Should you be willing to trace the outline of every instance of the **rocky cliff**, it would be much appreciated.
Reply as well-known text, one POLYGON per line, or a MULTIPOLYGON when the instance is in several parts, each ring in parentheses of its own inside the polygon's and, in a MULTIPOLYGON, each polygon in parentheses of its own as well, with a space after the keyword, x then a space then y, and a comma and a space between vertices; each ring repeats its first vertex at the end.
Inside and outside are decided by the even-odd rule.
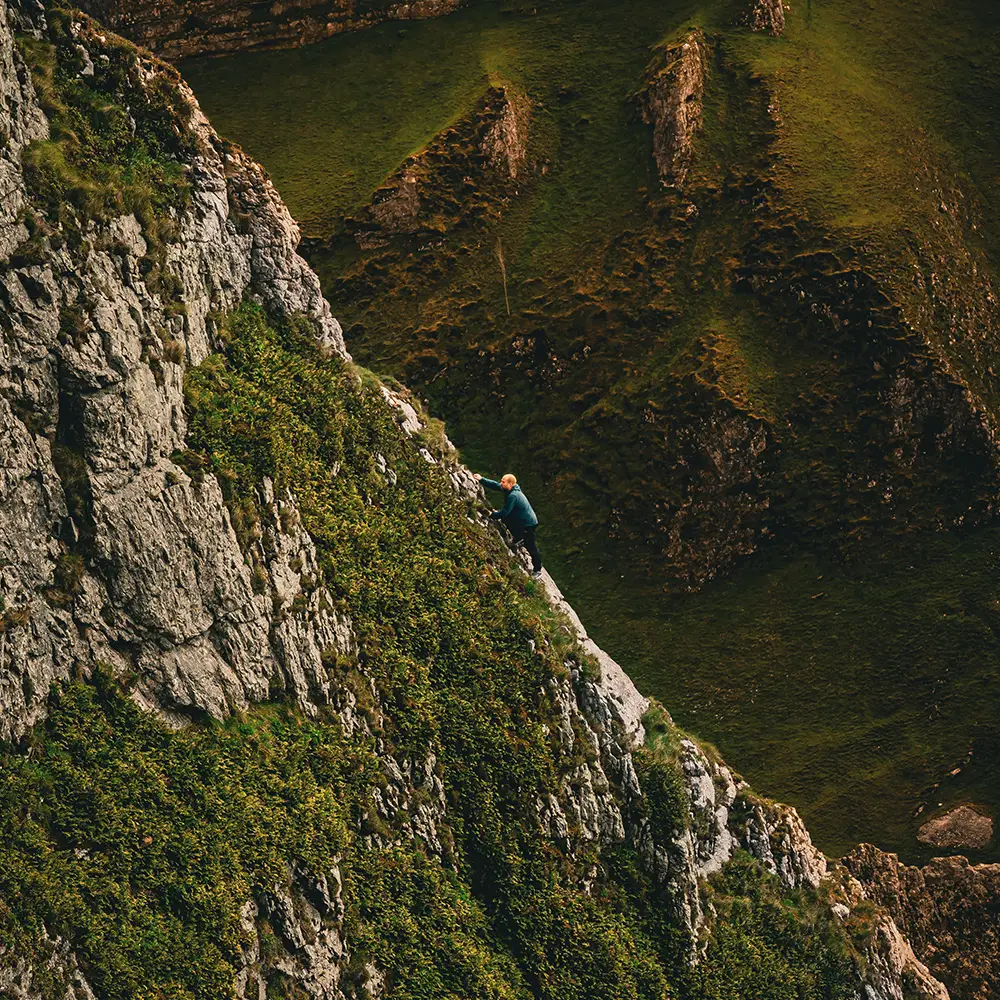
MULTIPOLYGON (((50 30, 58 37, 26 35, 42 86, 54 74, 74 73, 94 93, 119 101, 136 128, 162 131, 164 163, 183 172, 183 199, 164 209, 170 232, 165 237, 153 215, 88 218, 86 200, 100 182, 81 173, 97 149, 72 149, 79 140, 58 95, 50 92, 51 119, 43 111, 28 68, 14 48, 9 11, 5 11, 3 98, 9 139, 3 151, 6 185, 1 243, 9 263, 2 277, 4 380, 0 415, 7 446, 0 534, 6 554, 2 571, 4 606, 2 736, 17 737, 38 718, 52 682, 70 676, 79 662, 139 668, 150 697, 168 689, 177 705, 215 713, 263 696, 279 661, 303 683, 318 666, 320 649, 306 637, 272 631, 268 599, 254 593, 249 569, 233 535, 217 483, 193 484, 169 458, 184 447, 183 369, 210 354, 220 318, 251 295, 280 315, 308 315, 325 350, 344 354, 343 338, 312 273, 296 252, 298 229, 259 167, 217 138, 178 79, 118 41, 105 44, 90 21, 68 19, 50 30), (36 157, 27 178, 21 164, 27 149, 36 157), (67 154, 80 156, 80 167, 64 167, 67 154), (183 665, 199 664, 196 679, 183 665)), ((331 638, 340 628, 332 616, 323 625, 331 638)), ((282 560, 305 557, 284 545, 282 560)))
POLYGON ((964 857, 938 857, 921 868, 902 864, 896 856, 882 852, 870 845, 863 845, 845 859, 846 866, 860 882, 873 900, 886 907, 920 956, 948 986, 952 997, 985 1000, 995 994, 1000 970, 1000 864, 971 865, 964 857))
POLYGON ((215 134, 175 73, 78 15, 54 7, 32 12, 0 6, 4 197, 0 286, 0 420, 7 443, 0 489, 3 782, 0 801, 0 991, 17 998, 455 996, 648 997, 744 995, 795 983, 810 995, 884 1000, 948 995, 845 870, 827 865, 793 810, 764 800, 640 695, 618 665, 593 644, 549 577, 532 585, 484 519, 478 489, 441 430, 406 394, 353 365, 315 277, 297 254, 298 231, 262 170, 215 134))
POLYGON ((743 8, 740 13, 740 23, 745 24, 754 31, 765 32, 775 36, 781 35, 785 27, 785 9, 782 0, 751 0, 743 8))
POLYGON ((362 0, 290 0, 269 5, 249 0, 174 0, 137 4, 122 0, 94 0, 82 6, 104 23, 131 39, 170 59, 259 48, 288 47, 313 43, 343 31, 363 28, 388 20, 406 20, 440 16, 458 9, 459 0, 420 0, 369 2, 362 0))

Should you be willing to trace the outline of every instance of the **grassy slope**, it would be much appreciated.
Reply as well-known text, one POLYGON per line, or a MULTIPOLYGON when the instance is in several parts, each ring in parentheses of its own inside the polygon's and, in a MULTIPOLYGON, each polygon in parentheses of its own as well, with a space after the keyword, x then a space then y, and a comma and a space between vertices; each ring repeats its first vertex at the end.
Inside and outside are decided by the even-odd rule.
MULTIPOLYGON (((128 698, 129 678, 113 679, 101 670, 53 691, 48 718, 20 748, 0 747, 0 934, 5 948, 35 959, 34 994, 57 1000, 66 990, 45 963, 53 934, 70 945, 101 998, 203 1000, 232 996, 233 972, 242 965, 239 911, 246 901, 284 881, 287 865, 317 873, 340 865, 352 959, 343 985, 363 997, 364 965, 374 960, 397 998, 495 997, 837 1000, 853 995, 853 967, 869 929, 863 912, 843 927, 821 893, 787 893, 745 857, 733 862, 710 889, 723 920, 709 940, 705 959, 694 973, 678 964, 671 902, 643 877, 631 852, 621 849, 596 869, 590 848, 567 855, 537 833, 533 804, 576 760, 565 760, 549 740, 555 708, 545 691, 574 653, 548 607, 506 557, 496 534, 477 526, 440 465, 428 465, 415 442, 403 440, 373 375, 316 352, 307 322, 274 327, 258 308, 249 305, 225 320, 224 349, 186 374, 190 450, 176 457, 196 479, 209 469, 220 477, 238 532, 252 537, 258 484, 267 475, 280 493, 291 488, 318 550, 323 583, 352 620, 361 644, 358 663, 330 654, 326 667, 357 695, 374 736, 346 739, 334 711, 309 719, 283 705, 260 706, 242 717, 175 731, 128 698), (402 759, 434 752, 450 797, 440 833, 446 865, 428 858, 416 840, 385 848, 394 835, 372 807, 372 789, 384 784, 375 741, 402 759), (377 454, 398 474, 392 486, 377 470, 377 454)), ((688 820, 679 810, 674 734, 661 724, 637 759, 654 827, 667 833, 688 820)), ((300 997, 302 991, 272 967, 283 946, 265 920, 261 929, 262 964, 271 997, 300 997)), ((78 52, 73 37, 60 35, 53 80, 66 107, 74 107, 78 52)), ((40 232, 65 236, 82 216, 63 217, 47 180, 33 192, 40 232)), ((130 96, 128 87, 109 93, 86 121, 100 149, 130 96)), ((173 191, 172 177, 152 177, 156 197, 173 191)), ((305 613, 294 601, 284 614, 305 613)))
MULTIPOLYGON (((605 540, 610 507, 644 490, 669 489, 672 473, 650 461, 634 406, 701 362, 690 353, 707 330, 721 351, 715 377, 723 392, 779 425, 804 407, 793 432, 783 432, 783 468, 792 516, 850 526, 857 513, 842 483, 866 448, 851 364, 811 339, 788 338, 777 320, 729 287, 720 248, 743 237, 738 215, 706 220, 691 255, 679 263, 650 232, 642 189, 650 186, 645 133, 627 109, 626 98, 646 63, 646 46, 694 21, 727 27, 728 9, 634 2, 625 11, 600 4, 549 4, 534 18, 503 17, 492 5, 401 31, 394 27, 306 51, 184 67, 214 119, 266 163, 299 216, 318 233, 318 200, 332 219, 354 209, 387 171, 437 126, 462 114, 486 79, 513 79, 537 101, 533 154, 549 168, 504 219, 502 232, 515 310, 508 322, 490 244, 475 247, 429 290, 415 258, 397 265, 405 279, 367 302, 340 278, 356 257, 346 248, 320 268, 358 356, 427 390, 470 460, 492 469, 516 465, 544 517, 548 556, 601 641, 693 728, 714 739, 761 788, 799 804, 823 846, 835 853, 861 837, 916 857, 914 809, 970 794, 996 804, 998 718, 982 694, 996 678, 998 589, 993 581, 994 534, 920 536, 901 547, 871 538, 846 565, 826 546, 765 561, 700 594, 664 598, 644 575, 641 541, 629 549, 605 540), (249 67, 262 88, 302 66, 323 98, 291 118, 257 117, 262 103, 245 101, 234 84, 249 67), (526 378, 524 362, 489 367, 479 356, 527 333, 578 373, 561 379, 526 378), (337 157, 372 174, 354 188, 317 185, 325 155, 320 146, 295 142, 295 128, 309 136, 336 105, 337 157), (453 89, 426 91, 427 51, 449 51, 453 89), (971 750, 973 765, 935 796, 927 791, 971 750), (608 250, 615 233, 639 232, 628 251, 608 250), (415 121, 427 127, 391 147, 386 139, 415 121), (589 366, 575 354, 585 342, 595 346, 589 366), (344 113, 361 93, 363 113, 344 113), (495 373, 506 382, 484 395, 495 373), (370 58, 392 49, 388 63, 370 58)), ((984 204, 981 250, 996 251, 996 33, 987 4, 817 2, 794 5, 784 41, 730 34, 725 49, 774 81, 781 103, 778 181, 784 200, 821 228, 870 249, 869 265, 893 279, 904 247, 931 234, 938 200, 923 167, 964 175, 984 204)), ((753 158, 754 150, 737 148, 751 111, 735 97, 709 99, 706 171, 713 157, 753 158)), ((958 491, 944 468, 913 504, 958 491)))
POLYGON ((206 112, 223 111, 222 133, 239 138, 256 124, 268 123, 256 153, 281 185, 284 197, 296 206, 296 218, 308 235, 329 232, 338 218, 362 205, 390 171, 472 104, 484 88, 484 70, 476 51, 477 24, 462 24, 456 37, 433 38, 434 26, 419 22, 408 28, 393 25, 358 33, 346 47, 343 40, 293 51, 242 56, 238 59, 195 60, 181 64, 182 73, 198 93, 225 93, 232 98, 224 110, 208 100, 206 112), (358 158, 357 148, 369 149, 369 156, 358 158), (414 49, 413 40, 427 41, 414 49), (275 73, 283 85, 274 87, 275 73), (377 97, 391 93, 389 101, 377 97))
MULTIPOLYGON (((497 535, 472 525, 441 467, 428 466, 413 442, 403 442, 375 380, 338 360, 317 358, 307 328, 274 330, 254 307, 229 320, 229 347, 188 374, 192 430, 187 467, 217 472, 243 527, 254 514, 254 484, 270 475, 279 491, 293 488, 319 551, 324 582, 353 617, 361 648, 361 663, 330 662, 349 688, 364 690, 358 671, 373 680, 380 698, 366 709, 374 733, 399 759, 435 752, 450 799, 441 831, 448 867, 427 858, 418 841, 373 848, 368 836, 394 837, 372 808, 371 789, 384 781, 372 736, 347 740, 333 712, 309 720, 279 705, 257 708, 242 719, 176 732, 141 709, 104 673, 56 691, 48 721, 33 733, 31 756, 4 749, 0 790, 0 931, 22 950, 38 949, 42 926, 71 942, 99 996, 124 1000, 153 996, 214 1000, 229 996, 243 941, 237 916, 245 900, 284 881, 286 865, 317 873, 340 865, 353 958, 348 979, 361 984, 365 963, 374 960, 399 1000, 453 997, 645 998, 834 1000, 849 997, 856 946, 864 942, 864 917, 844 928, 816 893, 782 894, 778 883, 745 858, 733 863, 712 891, 727 915, 696 974, 678 964, 671 902, 642 875, 631 852, 621 848, 586 893, 577 887, 598 857, 587 847, 570 857, 536 834, 533 799, 567 766, 546 738, 554 717, 545 687, 569 653, 548 607, 502 555, 497 535), (382 453, 399 478, 390 488, 374 468, 374 453, 382 453)), ((657 825, 672 828, 686 819, 678 811, 676 763, 653 746, 639 758, 657 825)), ((264 964, 282 953, 280 943, 264 928, 264 964)), ((273 972, 268 995, 286 996, 287 981, 273 972)), ((36 987, 55 1000, 60 983, 42 978, 36 987)))

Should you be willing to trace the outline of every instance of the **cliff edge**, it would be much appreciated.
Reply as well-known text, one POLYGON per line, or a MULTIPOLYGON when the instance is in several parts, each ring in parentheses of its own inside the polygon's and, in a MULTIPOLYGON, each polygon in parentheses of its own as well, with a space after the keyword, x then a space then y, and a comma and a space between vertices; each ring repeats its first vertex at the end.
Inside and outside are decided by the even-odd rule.
POLYGON ((915 957, 891 917, 815 849, 796 811, 767 801, 639 694, 622 669, 594 645, 550 578, 531 584, 482 515, 480 493, 442 431, 404 390, 354 366, 316 278, 297 253, 298 230, 261 168, 216 135, 175 72, 79 14, 53 6, 33 12, 0 6, 0 114, 5 195, 0 223, 0 425, 8 442, 0 485, 0 677, 4 783, 0 793, 0 990, 13 997, 590 997, 747 996, 784 983, 811 995, 891 1000, 949 995, 915 957))

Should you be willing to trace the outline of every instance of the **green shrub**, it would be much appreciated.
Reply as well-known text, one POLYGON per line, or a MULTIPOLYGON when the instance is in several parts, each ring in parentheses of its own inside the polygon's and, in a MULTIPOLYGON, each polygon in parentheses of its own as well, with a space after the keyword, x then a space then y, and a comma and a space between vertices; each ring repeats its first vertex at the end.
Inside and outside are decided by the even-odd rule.
POLYGON ((690 813, 680 765, 680 733, 666 712, 658 703, 653 702, 644 719, 647 735, 645 746, 636 751, 633 758, 644 793, 652 834, 659 844, 670 844, 688 825, 690 813))
POLYGON ((856 958, 842 926, 822 896, 810 890, 784 891, 776 877, 765 872, 757 861, 744 854, 738 854, 712 882, 710 900, 717 911, 704 960, 690 975, 689 996, 694 1000, 849 1000, 857 995, 854 970, 856 958))
POLYGON ((364 981, 366 965, 371 962, 386 975, 388 993, 398 1000, 421 1000, 427 998, 463 1000, 470 996, 503 1000, 531 997, 522 975, 510 953, 497 943, 483 908, 458 878, 419 852, 409 849, 363 852, 345 871, 345 889, 353 901, 348 916, 348 929, 354 955, 351 973, 356 982, 364 981))
POLYGON ((22 157, 25 178, 36 205, 57 223, 78 228, 81 220, 133 213, 140 220, 146 239, 155 247, 171 236, 176 225, 169 212, 184 208, 189 193, 183 161, 195 152, 195 140, 187 128, 191 111, 182 97, 174 74, 165 66, 148 75, 141 72, 137 49, 112 36, 97 37, 86 18, 79 19, 82 27, 77 35, 72 28, 74 16, 55 6, 49 11, 50 31, 46 39, 18 36, 19 49, 31 72, 33 84, 50 123, 50 137, 27 146, 22 157), (81 45, 92 53, 93 76, 82 76, 81 45))
POLYGON ((98 995, 112 1000, 160 995, 213 998, 231 996, 239 942, 238 909, 261 889, 285 881, 287 864, 323 871, 349 841, 350 804, 377 765, 363 742, 345 743, 337 727, 313 723, 281 708, 260 709, 247 718, 175 732, 127 698, 106 673, 97 672, 94 684, 74 684, 57 696, 30 758, 10 751, 3 753, 0 782, 0 921, 5 936, 30 948, 44 927, 72 942, 98 995))

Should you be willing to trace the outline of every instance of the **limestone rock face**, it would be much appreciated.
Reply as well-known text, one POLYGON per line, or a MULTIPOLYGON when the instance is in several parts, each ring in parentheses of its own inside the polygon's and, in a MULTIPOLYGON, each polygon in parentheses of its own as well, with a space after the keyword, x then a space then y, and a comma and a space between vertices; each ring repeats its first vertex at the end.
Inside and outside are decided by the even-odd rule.
POLYGON ((699 932, 709 918, 698 883, 721 870, 739 848, 751 854, 787 888, 818 887, 827 876, 827 860, 814 846, 798 814, 792 808, 760 799, 724 763, 710 759, 700 747, 688 738, 681 741, 681 765, 690 821, 672 843, 655 844, 647 822, 642 821, 636 834, 638 847, 649 869, 666 885, 674 898, 679 920, 688 930, 694 960, 699 954, 699 932))
POLYGON ((1000 980, 1000 864, 973 865, 964 857, 935 858, 922 868, 903 865, 895 855, 885 853, 870 845, 862 845, 843 861, 872 900, 886 908, 919 957, 947 986, 954 1000, 984 1000, 995 995, 996 985, 1000 980))
POLYGON ((645 122, 653 127, 653 153, 661 181, 665 186, 682 187, 694 157, 694 140, 702 124, 703 101, 708 70, 708 49, 703 33, 697 29, 690 32, 680 44, 658 49, 646 73, 646 79, 636 96, 645 122))
POLYGON ((27 234, 19 219, 25 203, 25 186, 20 164, 20 152, 27 144, 48 136, 48 122, 34 98, 34 91, 28 74, 17 56, 5 5, 0 11, 0 118, 6 138, 0 145, 0 258, 6 259, 27 234))
POLYGON ((356 0, 285 0, 270 4, 261 4, 252 0, 154 0, 137 4, 128 0, 85 0, 80 6, 118 32, 168 59, 255 49, 295 47, 320 41, 340 32, 368 27, 386 20, 408 20, 436 17, 458 10, 460 0, 413 0, 406 2, 360 3, 356 0))
MULTIPOLYGON (((270 553, 259 556, 267 584, 255 592, 249 558, 240 548, 216 481, 194 482, 171 458, 184 447, 183 365, 201 362, 216 345, 218 316, 254 297, 277 315, 306 315, 325 349, 346 355, 341 332, 311 270, 296 252, 299 230, 260 167, 217 137, 184 87, 197 153, 187 165, 192 195, 162 262, 178 291, 152 290, 143 273, 151 250, 133 215, 89 224, 78 247, 46 239, 29 255, 16 253, 29 237, 23 219, 28 196, 20 161, 24 146, 47 135, 47 123, 12 38, 9 6, 0 6, 0 108, 10 138, 0 158, 0 171, 9 192, 0 211, 2 342, 0 349, 0 429, 6 445, 0 477, 0 541, 5 555, 0 571, 0 738, 17 737, 39 717, 51 682, 98 662, 141 672, 141 693, 151 702, 217 715, 265 695, 275 676, 305 703, 322 685, 322 648, 351 642, 349 624, 324 610, 305 631, 290 612, 275 613, 270 592, 278 588, 282 565, 270 553)), ((91 61, 101 59, 103 38, 82 22, 73 29, 91 61)), ((295 547, 309 557, 312 541, 303 533, 272 548, 295 547)), ((150 82, 166 70, 146 62, 141 67, 150 82)))
MULTIPOLYGON (((397 760, 377 741, 368 720, 383 711, 375 686, 350 688, 327 667, 329 656, 358 660, 351 622, 317 580, 317 553, 290 493, 278 494, 267 479, 257 485, 260 524, 238 536, 218 479, 185 465, 184 366, 198 364, 220 344, 219 318, 250 296, 276 316, 305 315, 321 348, 347 357, 340 331, 314 275, 296 252, 299 232, 261 169, 216 136, 184 89, 197 154, 182 165, 190 178, 190 200, 163 252, 175 292, 149 288, 142 271, 150 249, 140 223, 130 215, 86 223, 76 246, 44 235, 28 254, 20 251, 29 233, 17 209, 0 215, 4 268, 0 276, 0 428, 5 444, 0 472, 0 738, 16 738, 43 715, 49 684, 100 663, 137 675, 136 698, 170 718, 223 717, 279 689, 310 713, 322 704, 339 717, 346 735, 373 739, 383 778, 371 791, 365 834, 373 847, 419 841, 429 856, 447 858, 445 779, 432 752, 397 760)), ((663 843, 653 831, 635 761, 648 705, 619 665, 594 645, 550 578, 543 577, 544 590, 598 670, 567 657, 565 674, 551 679, 549 692, 558 731, 551 734, 568 763, 556 792, 537 802, 539 830, 565 848, 631 846, 672 900, 696 962, 701 932, 712 917, 699 885, 743 847, 788 887, 821 885, 828 869, 794 810, 759 799, 730 770, 689 739, 680 743, 682 833, 663 843)), ((267 886, 243 906, 243 964, 236 978, 238 996, 266 996, 265 973, 280 974, 316 1000, 344 997, 340 982, 351 957, 337 867, 317 873, 290 868, 281 884, 267 886), (278 951, 263 955, 265 922, 278 940, 278 951)), ((20 164, 25 145, 46 134, 46 122, 12 39, 9 5, 0 5, 0 93, 8 141, 1 161, 14 204, 26 205, 30 194, 20 164)), ((915 967, 889 918, 857 987, 868 1000, 898 1000, 915 967)), ((37 996, 32 969, 19 955, 0 951, 0 990, 25 999, 37 996)), ((53 938, 50 958, 74 1000, 92 995, 67 946, 53 938)), ((442 464, 459 494, 477 498, 479 486, 444 442, 439 454, 421 452, 429 463, 442 464)), ((83 21, 73 28, 84 68, 100 64, 107 40, 83 21)), ((403 393, 383 390, 403 436, 421 433, 421 416, 403 393)), ((378 996, 383 976, 373 965, 365 971, 367 993, 378 996)), ((167 70, 137 55, 146 82, 167 70)), ((516 145, 503 138, 503 158, 513 176, 516 145)), ((375 465, 390 483, 393 470, 376 458, 375 465)), ((21 28, 42 32, 42 21, 27 19, 21 28)))
POLYGON ((52 995, 51 988, 36 984, 39 970, 43 971, 46 977, 64 985, 63 1000, 95 1000, 95 995, 81 970, 67 942, 61 939, 46 938, 42 944, 41 951, 46 954, 44 961, 33 966, 26 961, 9 955, 4 947, 0 945, 0 994, 13 1000, 43 1000, 52 995))
POLYGON ((741 17, 741 21, 756 32, 765 32, 775 36, 781 35, 785 27, 785 10, 782 0, 751 0, 741 17))
POLYGON ((909 997, 914 997, 918 1000, 950 1000, 948 991, 915 956, 909 943, 902 935, 896 925, 891 919, 886 918, 879 921, 867 951, 867 964, 865 990, 866 1000, 905 1000, 909 997))
POLYGON ((491 168, 514 181, 524 169, 527 158, 527 148, 531 110, 530 99, 506 87, 496 120, 490 122, 481 144, 481 150, 491 168))

